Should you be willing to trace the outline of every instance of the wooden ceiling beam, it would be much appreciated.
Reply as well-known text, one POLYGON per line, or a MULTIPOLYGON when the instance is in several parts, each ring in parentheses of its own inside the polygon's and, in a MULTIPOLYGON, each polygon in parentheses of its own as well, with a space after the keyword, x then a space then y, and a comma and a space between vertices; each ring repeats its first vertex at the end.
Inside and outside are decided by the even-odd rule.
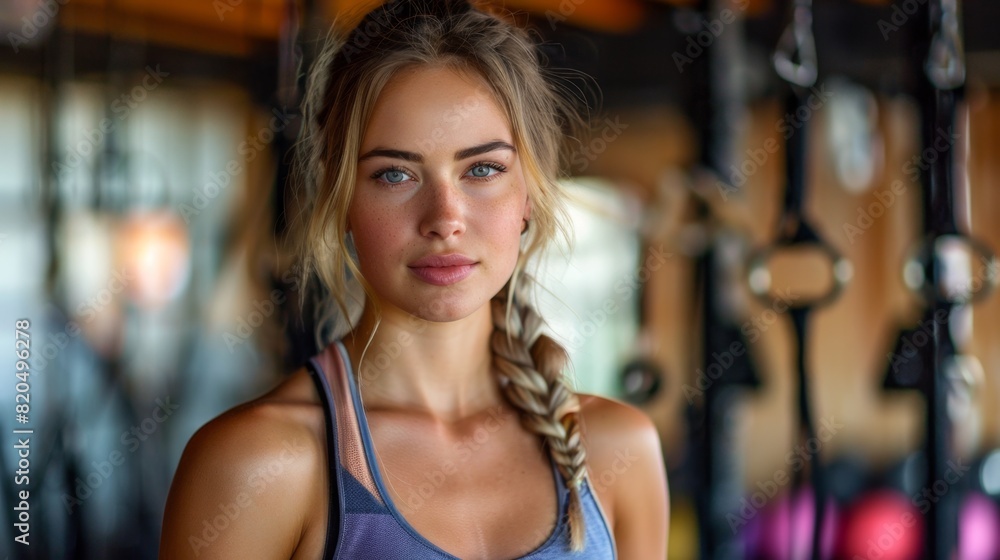
POLYGON ((65 27, 90 33, 114 36, 133 41, 148 42, 229 55, 246 55, 251 53, 254 42, 273 42, 279 38, 285 7, 284 0, 172 0, 168 2, 148 0, 75 0, 60 8, 59 23, 65 27))

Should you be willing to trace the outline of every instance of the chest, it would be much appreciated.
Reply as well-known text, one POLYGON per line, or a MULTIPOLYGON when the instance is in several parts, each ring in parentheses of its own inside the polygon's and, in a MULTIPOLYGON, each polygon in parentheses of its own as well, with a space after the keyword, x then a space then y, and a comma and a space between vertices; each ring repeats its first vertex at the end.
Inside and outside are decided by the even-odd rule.
POLYGON ((440 549, 460 558, 515 558, 528 553, 546 541, 557 523, 558 495, 552 465, 540 438, 520 426, 516 413, 499 409, 446 429, 426 421, 389 412, 370 412, 367 418, 379 472, 388 498, 413 529, 440 549))

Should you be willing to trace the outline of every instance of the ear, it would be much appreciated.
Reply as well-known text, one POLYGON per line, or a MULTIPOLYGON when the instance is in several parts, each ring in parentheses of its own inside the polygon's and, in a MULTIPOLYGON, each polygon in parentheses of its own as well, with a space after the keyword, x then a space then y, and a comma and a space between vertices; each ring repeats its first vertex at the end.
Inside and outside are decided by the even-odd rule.
POLYGON ((526 202, 523 217, 524 220, 526 220, 530 221, 530 217, 532 206, 530 197, 529 197, 526 202))

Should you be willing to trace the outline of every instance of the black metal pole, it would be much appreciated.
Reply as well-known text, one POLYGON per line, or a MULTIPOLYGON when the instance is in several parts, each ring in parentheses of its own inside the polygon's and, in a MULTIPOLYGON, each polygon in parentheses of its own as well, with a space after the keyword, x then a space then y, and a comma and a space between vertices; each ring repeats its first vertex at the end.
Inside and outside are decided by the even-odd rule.
MULTIPOLYGON (((935 241, 943 235, 960 234, 954 207, 954 172, 953 157, 956 106, 964 86, 942 88, 940 83, 934 83, 930 75, 932 45, 946 31, 941 24, 945 6, 942 0, 930 0, 919 8, 918 22, 922 28, 917 37, 914 57, 917 95, 921 106, 921 170, 923 225, 929 247, 925 273, 926 282, 935 287, 942 285, 945 273, 942 262, 936 257, 935 241), (948 142, 937 142, 939 135, 947 135, 948 142)), ((949 331, 950 313, 955 304, 940 297, 933 297, 923 319, 933 325, 933 343, 920 348, 921 361, 924 366, 921 388, 926 400, 924 455, 926 477, 924 489, 945 478, 951 453, 951 425, 947 409, 948 381, 945 370, 946 363, 954 354, 954 345, 949 331), (940 311, 948 314, 949 320, 943 324, 935 319, 940 311)), ((936 500, 930 500, 925 517, 925 556, 930 559, 946 559, 952 557, 957 540, 957 512, 955 492, 946 492, 936 500)), ((960 33, 952 39, 962 41, 960 33)))

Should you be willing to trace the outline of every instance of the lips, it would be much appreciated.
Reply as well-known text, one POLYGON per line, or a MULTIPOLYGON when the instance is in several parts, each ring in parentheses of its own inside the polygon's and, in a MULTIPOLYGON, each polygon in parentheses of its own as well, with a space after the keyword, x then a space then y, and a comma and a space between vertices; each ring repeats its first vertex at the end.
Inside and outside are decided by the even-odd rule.
POLYGON ((444 286, 456 283, 469 276, 478 264, 475 260, 460 254, 448 254, 444 255, 427 255, 407 265, 413 273, 424 281, 435 285, 444 286))

